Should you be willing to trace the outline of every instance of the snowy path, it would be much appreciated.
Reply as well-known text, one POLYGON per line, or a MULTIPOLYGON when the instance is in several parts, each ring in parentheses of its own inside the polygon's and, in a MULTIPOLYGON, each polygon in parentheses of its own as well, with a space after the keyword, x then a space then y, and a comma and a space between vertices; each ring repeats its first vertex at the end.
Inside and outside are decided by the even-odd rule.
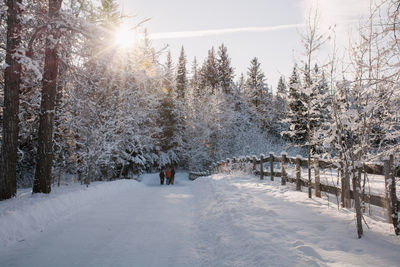
POLYGON ((148 185, 139 184, 131 190, 119 195, 113 194, 109 198, 93 204, 76 214, 46 230, 36 237, 19 243, 10 250, 0 251, 0 266, 126 266, 192 266, 199 260, 193 246, 196 242, 193 238, 193 228, 190 198, 186 191, 191 187, 185 186, 185 179, 178 176, 175 186, 161 187, 157 185, 157 176, 147 176, 143 182, 148 185))
MULTIPOLYGON (((389 224, 369 219, 370 228, 361 240, 357 239, 354 224, 354 214, 344 210, 339 211, 334 207, 327 207, 325 200, 307 199, 307 194, 292 191, 288 186, 281 187, 278 182, 260 181, 253 176, 234 174, 230 175, 220 174, 190 182, 184 174, 178 174, 176 184, 172 186, 159 186, 157 175, 144 175, 142 184, 132 181, 119 181, 97 185, 82 193, 88 196, 95 189, 106 194, 107 198, 92 198, 80 200, 87 203, 76 212, 72 212, 56 221, 40 227, 44 230, 25 236, 21 242, 14 242, 4 247, 0 246, 0 266, 178 266, 379 266, 398 266, 400 242, 398 238, 393 236, 389 224), (104 189, 112 186, 116 188, 108 191, 104 189)), ((3 208, 0 204, 0 222, 3 208)), ((2 237, 0 229, 0 242, 2 237)))

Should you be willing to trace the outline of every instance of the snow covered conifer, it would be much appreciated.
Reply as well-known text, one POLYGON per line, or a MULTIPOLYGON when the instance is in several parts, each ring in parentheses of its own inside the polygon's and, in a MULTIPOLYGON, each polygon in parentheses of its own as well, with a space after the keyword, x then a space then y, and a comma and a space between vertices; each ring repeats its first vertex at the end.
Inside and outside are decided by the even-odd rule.
POLYGON ((176 83, 176 90, 177 96, 178 98, 183 99, 185 95, 185 92, 187 88, 188 78, 187 80, 186 60, 186 56, 184 51, 184 47, 182 46, 177 66, 176 83))
POLYGON ((200 73, 200 86, 205 89, 209 89, 208 90, 212 94, 214 94, 217 88, 219 82, 217 61, 215 55, 214 47, 212 47, 208 52, 208 56, 205 60, 201 68, 200 73))
POLYGON ((234 72, 232 67, 231 66, 231 62, 227 52, 227 47, 223 44, 222 43, 218 50, 218 56, 217 60, 218 66, 217 65, 218 71, 218 77, 221 88, 225 93, 231 93, 231 87, 234 75, 234 72))
POLYGON ((273 112, 276 117, 276 123, 275 123, 277 128, 276 130, 279 135, 282 131, 286 130, 286 128, 284 120, 286 117, 287 101, 288 95, 287 90, 287 86, 285 80, 283 76, 281 76, 278 82, 277 89, 276 93, 273 100, 273 112))
POLYGON ((175 86, 174 69, 174 68, 170 51, 168 51, 166 64, 165 65, 165 72, 163 80, 163 90, 168 93, 172 93, 173 90, 175 86))
POLYGON ((301 83, 297 72, 297 64, 293 68, 292 74, 289 80, 289 92, 287 104, 287 112, 285 122, 288 126, 288 130, 283 132, 282 135, 287 137, 293 144, 298 145, 305 144, 306 140, 306 129, 307 125, 304 117, 306 110, 300 88, 301 88, 301 83))
POLYGON ((260 67, 261 63, 259 62, 257 57, 256 57, 252 59, 250 63, 250 67, 248 68, 246 84, 246 92, 249 96, 256 109, 258 109, 261 104, 263 100, 263 98, 266 93, 265 86, 266 88, 265 79, 265 75, 260 67))
POLYGON ((243 93, 245 86, 245 82, 246 84, 245 78, 243 73, 241 73, 237 82, 236 88, 239 94, 242 93, 243 93))

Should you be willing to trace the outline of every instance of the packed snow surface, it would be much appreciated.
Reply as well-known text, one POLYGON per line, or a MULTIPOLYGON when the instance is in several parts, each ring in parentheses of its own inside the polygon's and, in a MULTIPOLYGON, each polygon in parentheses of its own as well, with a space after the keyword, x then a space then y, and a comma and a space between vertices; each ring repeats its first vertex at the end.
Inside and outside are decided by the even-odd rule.
POLYGON ((88 188, 75 184, 54 189, 51 195, 32 195, 27 191, 21 191, 16 198, 0 202, 0 266, 69 266, 275 266, 398 266, 400 261, 400 241, 392 232, 392 227, 384 222, 366 218, 370 227, 361 240, 356 237, 354 212, 342 210, 322 199, 308 199, 307 194, 293 191, 291 187, 266 180, 260 181, 255 176, 243 174, 220 174, 189 181, 186 173, 178 173, 175 185, 160 185, 157 173, 144 175, 141 182, 126 180, 91 184, 88 188))

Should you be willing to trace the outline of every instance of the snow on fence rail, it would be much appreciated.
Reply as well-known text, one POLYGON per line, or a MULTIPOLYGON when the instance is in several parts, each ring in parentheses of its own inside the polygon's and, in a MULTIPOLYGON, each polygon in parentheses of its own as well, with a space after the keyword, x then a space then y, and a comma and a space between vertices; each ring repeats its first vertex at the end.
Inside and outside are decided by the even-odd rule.
POLYGON ((207 171, 202 171, 204 172, 189 172, 189 179, 193 181, 194 180, 198 178, 198 177, 207 176, 211 174, 211 173, 207 171))
MULTIPOLYGON (((308 180, 302 178, 301 171, 302 167, 309 168, 308 160, 300 157, 289 157, 283 152, 280 157, 276 156, 271 152, 267 158, 262 153, 258 158, 255 156, 249 156, 224 160, 215 163, 211 166, 212 172, 217 172, 226 170, 230 164, 251 163, 253 166, 253 173, 260 176, 260 179, 264 179, 264 176, 269 176, 272 182, 275 177, 281 177, 281 184, 284 185, 288 182, 296 184, 296 190, 300 191, 303 186, 308 188, 309 195, 311 198, 311 190, 313 187, 316 197, 321 197, 321 192, 327 192, 327 193, 341 196, 341 203, 343 207, 349 208, 350 199, 354 199, 354 192, 350 188, 350 184, 346 189, 346 186, 338 187, 321 183, 320 180, 320 169, 337 169, 340 174, 342 184, 345 184, 346 177, 349 182, 350 171, 344 171, 343 164, 322 160, 316 157, 310 161, 310 169, 314 169, 314 182, 311 181, 311 174, 308 180), (296 177, 289 177, 287 170, 289 164, 295 165, 295 169, 296 177), (274 162, 280 162, 280 170, 274 169, 274 162), (269 162, 269 167, 264 170, 264 164, 269 162)), ((397 198, 395 177, 400 177, 400 166, 395 167, 393 164, 393 155, 382 164, 372 163, 366 163, 355 171, 360 179, 362 173, 377 175, 383 175, 385 178, 385 197, 371 194, 366 194, 364 191, 359 195, 362 202, 388 209, 388 221, 393 223, 396 230, 397 226, 398 217, 397 213, 400 209, 400 203, 397 198)))

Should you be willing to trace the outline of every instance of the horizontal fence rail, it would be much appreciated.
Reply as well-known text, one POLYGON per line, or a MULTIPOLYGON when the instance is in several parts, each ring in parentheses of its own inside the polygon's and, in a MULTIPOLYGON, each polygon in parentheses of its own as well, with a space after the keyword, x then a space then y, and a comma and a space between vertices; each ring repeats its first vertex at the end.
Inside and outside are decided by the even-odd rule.
MULTIPOLYGON (((313 188, 317 197, 321 197, 320 192, 324 192, 338 196, 343 194, 342 187, 338 187, 331 185, 324 184, 320 182, 319 171, 321 169, 336 169, 340 172, 341 164, 315 158, 311 160, 311 168, 314 169, 314 182, 309 181, 301 177, 301 168, 308 168, 308 160, 301 157, 288 157, 284 153, 280 156, 275 156, 272 152, 267 158, 262 153, 259 157, 253 156, 249 156, 237 158, 227 159, 216 163, 211 166, 212 171, 216 172, 223 171, 233 164, 250 163, 253 165, 253 173, 262 179, 268 175, 273 182, 274 177, 281 177, 281 182, 282 186, 288 182, 296 184, 296 190, 301 190, 301 187, 306 187, 313 188), (296 173, 296 177, 289 177, 286 171, 288 164, 295 165, 296 173), (280 163, 281 167, 280 170, 275 170, 274 163, 280 163), (264 169, 266 163, 269 163, 269 168, 264 169)), ((395 177, 400 177, 400 167, 393 167, 388 173, 385 173, 384 164, 372 163, 366 163, 355 171, 375 175, 384 175, 386 180, 392 181, 388 176, 390 172, 395 177)), ((388 208, 389 201, 388 197, 380 196, 369 194, 363 194, 360 199, 366 203, 384 208, 388 208)), ((396 207, 399 212, 400 209, 400 201, 398 201, 396 196, 396 207)), ((349 190, 350 198, 354 200, 354 195, 352 190, 349 190)))
POLYGON ((193 181, 194 180, 198 178, 198 177, 209 176, 211 173, 207 171, 202 171, 204 172, 189 172, 189 179, 193 181))

